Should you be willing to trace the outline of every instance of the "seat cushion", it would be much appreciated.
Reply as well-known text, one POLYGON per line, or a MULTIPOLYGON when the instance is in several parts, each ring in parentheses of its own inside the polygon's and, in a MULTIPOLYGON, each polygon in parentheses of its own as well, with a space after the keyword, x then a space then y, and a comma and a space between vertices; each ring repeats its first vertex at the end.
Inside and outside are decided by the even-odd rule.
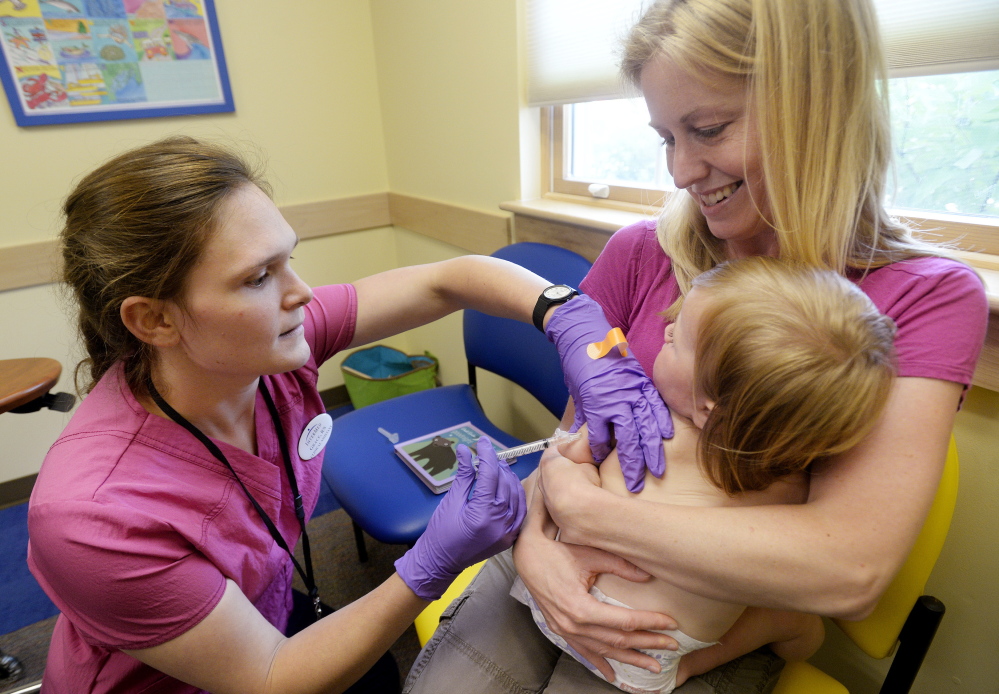
POLYGON ((831 677, 806 662, 790 662, 785 666, 775 687, 772 694, 849 694, 847 688, 831 677))
MULTIPOLYGON (((391 442, 378 431, 379 427, 399 435, 400 442, 468 421, 508 447, 524 443, 493 425, 485 416, 469 386, 463 384, 426 390, 370 405, 335 419, 323 464, 323 474, 333 493, 348 515, 372 537, 384 543, 412 545, 425 529, 433 512, 445 494, 433 494, 397 456, 391 442)), ((511 467, 522 480, 537 467, 541 453, 520 457, 511 467)))

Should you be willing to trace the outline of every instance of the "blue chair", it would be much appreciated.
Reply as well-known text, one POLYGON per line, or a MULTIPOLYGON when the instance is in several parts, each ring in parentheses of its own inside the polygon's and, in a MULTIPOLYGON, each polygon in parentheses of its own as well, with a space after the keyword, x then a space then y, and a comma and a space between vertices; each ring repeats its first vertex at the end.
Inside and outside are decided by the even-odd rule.
MULTIPOLYGON (((470 384, 447 386, 414 393, 370 405, 335 419, 323 466, 323 474, 338 502, 353 520, 360 561, 366 560, 362 530, 383 543, 412 545, 424 531, 443 494, 435 496, 395 454, 393 446, 377 429, 398 433, 400 442, 468 421, 509 447, 524 443, 490 423, 476 397, 476 368, 483 368, 515 382, 532 394, 556 417, 562 417, 568 398, 558 355, 553 345, 533 325, 465 310, 462 324, 470 384)), ((500 249, 492 255, 527 268, 550 281, 577 287, 592 265, 584 257, 560 247, 536 243, 517 243, 500 249)), ((540 452, 519 458, 512 468, 522 480, 538 466, 540 452)))

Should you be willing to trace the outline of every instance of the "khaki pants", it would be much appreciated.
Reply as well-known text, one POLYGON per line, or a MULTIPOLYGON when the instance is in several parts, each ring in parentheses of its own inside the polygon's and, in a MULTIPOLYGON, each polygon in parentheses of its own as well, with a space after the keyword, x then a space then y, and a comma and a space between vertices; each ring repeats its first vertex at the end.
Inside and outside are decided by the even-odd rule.
MULTIPOLYGON (((618 689, 592 674, 588 669, 548 640, 535 625, 529 609, 508 595, 516 574, 513 564, 512 551, 508 550, 490 560, 464 593, 443 613, 439 627, 416 660, 403 689, 404 694, 489 694, 498 693, 521 694, 556 694, 621 693, 618 689)), ((678 694, 765 694, 773 689, 784 662, 764 648, 701 676, 692 679, 674 691, 678 694)))

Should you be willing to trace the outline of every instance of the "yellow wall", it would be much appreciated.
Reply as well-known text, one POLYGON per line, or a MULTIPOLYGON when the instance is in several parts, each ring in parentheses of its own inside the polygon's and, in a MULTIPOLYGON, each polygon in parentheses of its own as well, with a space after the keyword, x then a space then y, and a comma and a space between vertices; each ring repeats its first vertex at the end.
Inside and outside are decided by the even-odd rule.
MULTIPOLYGON (((521 197, 520 125, 517 26, 517 3, 511 0, 437 0, 430 2, 387 0, 370 0, 390 191, 496 212, 499 203, 521 197)), ((489 374, 480 374, 480 397, 489 416, 497 425, 526 440, 548 435, 557 421, 535 400, 520 388, 489 374)), ((429 349, 441 359, 444 383, 466 382, 458 315, 411 332, 410 341, 420 349, 429 349)), ((414 234, 398 237, 400 257, 411 263, 431 262, 462 253, 459 249, 414 234)), ((536 126, 529 114, 525 120, 536 126)))
MULTIPOLYGON (((291 204, 385 191, 388 183, 369 6, 356 0, 315 0, 289 7, 262 0, 217 0, 216 5, 237 111, 231 114, 17 128, 6 102, 0 108, 0 247, 50 239, 58 233, 60 204, 75 180, 115 153, 164 136, 182 133, 219 139, 242 146, 265 160, 278 204, 291 204)), ((67 313, 51 285, 0 293, 0 359, 47 355, 65 364, 59 388, 72 391, 70 372, 78 357, 67 313)), ((397 265, 393 231, 384 229, 303 242, 297 256, 315 283, 349 280, 397 265)), ((0 418, 0 482, 35 473, 47 449, 66 422, 66 416, 48 411, 30 415, 6 415, 0 418)), ((336 382, 335 365, 324 370, 323 387, 336 382)))
POLYGON ((163 136, 178 133, 225 138, 260 150, 267 159, 279 205, 386 190, 387 179, 368 2, 353 0, 297 2, 294 9, 263 0, 217 0, 216 6, 237 111, 233 114, 131 120, 56 126, 16 127, 8 106, 0 106, 0 140, 3 144, 0 186, 4 203, 0 212, 0 246, 52 238, 57 230, 59 204, 75 179, 114 153, 163 136))
POLYGON ((391 191, 496 211, 498 203, 519 197, 518 83, 517 60, 516 3, 512 0, 436 0, 430 2, 371 0, 375 47, 385 135, 389 182, 391 191))

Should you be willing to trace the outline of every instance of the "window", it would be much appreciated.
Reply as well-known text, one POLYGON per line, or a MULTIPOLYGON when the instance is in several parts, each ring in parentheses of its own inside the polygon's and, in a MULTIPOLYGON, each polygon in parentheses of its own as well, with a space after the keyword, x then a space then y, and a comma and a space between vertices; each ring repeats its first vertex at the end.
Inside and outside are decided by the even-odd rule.
MULTIPOLYGON (((999 71, 896 78, 889 82, 895 155, 894 194, 886 203, 895 208, 950 214, 999 216, 999 137, 996 130, 999 119, 999 71)), ((642 98, 587 102, 556 107, 553 123, 552 191, 589 196, 589 183, 608 184, 611 198, 627 202, 656 203, 665 191, 673 190, 659 138, 647 125, 649 117, 642 98)))
POLYGON ((903 78, 890 81, 893 140, 895 152, 896 188, 892 205, 900 208, 964 214, 999 216, 999 75, 999 71, 903 78))

